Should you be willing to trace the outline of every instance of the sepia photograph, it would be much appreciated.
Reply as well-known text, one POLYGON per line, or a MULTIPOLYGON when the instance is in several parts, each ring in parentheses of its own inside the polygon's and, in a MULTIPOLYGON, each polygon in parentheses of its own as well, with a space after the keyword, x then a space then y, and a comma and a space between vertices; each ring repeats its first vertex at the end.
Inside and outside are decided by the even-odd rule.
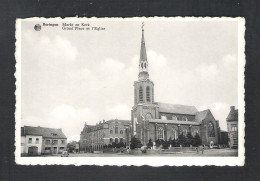
POLYGON ((17 164, 28 165, 44 164, 79 165, 139 165, 157 166, 170 165, 180 166, 191 165, 244 166, 244 142, 244 114, 245 110, 244 95, 244 69, 245 63, 244 46, 245 20, 241 18, 158 18, 52 18, 48 19, 40 18, 17 19, 16 24, 16 111, 15 115, 16 121, 15 159, 17 164))

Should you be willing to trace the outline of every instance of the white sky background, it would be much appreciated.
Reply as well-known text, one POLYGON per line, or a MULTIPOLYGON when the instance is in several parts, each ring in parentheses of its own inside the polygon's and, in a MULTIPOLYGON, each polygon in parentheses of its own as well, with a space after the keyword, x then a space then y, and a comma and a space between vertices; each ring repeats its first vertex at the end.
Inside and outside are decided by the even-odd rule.
MULTIPOLYGON (((109 21, 89 22, 91 26, 106 27, 106 31, 65 31, 58 27, 42 27, 41 32, 33 29, 34 25, 43 23, 29 21, 22 23, 22 99, 22 125, 61 128, 69 140, 79 140, 79 135, 85 124, 95 124, 100 121, 117 118, 131 120, 131 108, 134 103, 134 81, 138 79, 138 65, 141 42, 141 20, 139 21, 109 21)), ((179 21, 172 22, 168 21, 145 21, 145 38, 149 67, 150 78, 155 84, 155 101, 175 104, 192 105, 196 106, 198 110, 210 109, 216 120, 220 120, 221 129, 226 130, 226 118, 232 105, 237 106, 238 95, 237 90, 237 52, 237 22, 233 21, 187 21, 183 22, 179 21)), ((89 21, 81 19, 78 23, 89 21)), ((51 22, 44 19, 45 24, 51 22)))

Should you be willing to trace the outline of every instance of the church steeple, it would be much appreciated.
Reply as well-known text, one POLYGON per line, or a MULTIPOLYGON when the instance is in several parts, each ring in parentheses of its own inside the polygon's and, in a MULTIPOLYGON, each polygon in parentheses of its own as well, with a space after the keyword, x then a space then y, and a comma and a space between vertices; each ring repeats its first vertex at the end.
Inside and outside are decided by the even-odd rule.
POLYGON ((149 79, 148 67, 148 63, 146 51, 145 42, 144 35, 144 31, 143 26, 144 28, 144 22, 142 25, 142 30, 141 47, 140 53, 139 68, 139 80, 149 79))

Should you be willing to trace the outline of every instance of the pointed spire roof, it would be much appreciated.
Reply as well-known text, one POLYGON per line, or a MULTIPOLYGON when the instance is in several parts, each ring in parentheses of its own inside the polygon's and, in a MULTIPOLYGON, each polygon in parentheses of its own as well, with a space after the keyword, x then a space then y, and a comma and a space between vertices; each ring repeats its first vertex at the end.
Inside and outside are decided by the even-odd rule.
POLYGON ((141 43, 140 58, 140 62, 143 61, 147 60, 146 50, 144 36, 144 28, 143 30, 144 23, 142 26, 142 36, 141 43))

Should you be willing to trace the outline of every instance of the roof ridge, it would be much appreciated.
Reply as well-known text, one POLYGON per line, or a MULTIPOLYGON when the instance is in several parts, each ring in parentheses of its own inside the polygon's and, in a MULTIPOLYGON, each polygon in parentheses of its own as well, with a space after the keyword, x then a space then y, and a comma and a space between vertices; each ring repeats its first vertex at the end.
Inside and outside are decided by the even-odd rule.
POLYGON ((197 107, 193 105, 191 105, 177 104, 168 103, 160 102, 156 102, 159 103, 163 104, 176 105, 184 106, 197 107))

